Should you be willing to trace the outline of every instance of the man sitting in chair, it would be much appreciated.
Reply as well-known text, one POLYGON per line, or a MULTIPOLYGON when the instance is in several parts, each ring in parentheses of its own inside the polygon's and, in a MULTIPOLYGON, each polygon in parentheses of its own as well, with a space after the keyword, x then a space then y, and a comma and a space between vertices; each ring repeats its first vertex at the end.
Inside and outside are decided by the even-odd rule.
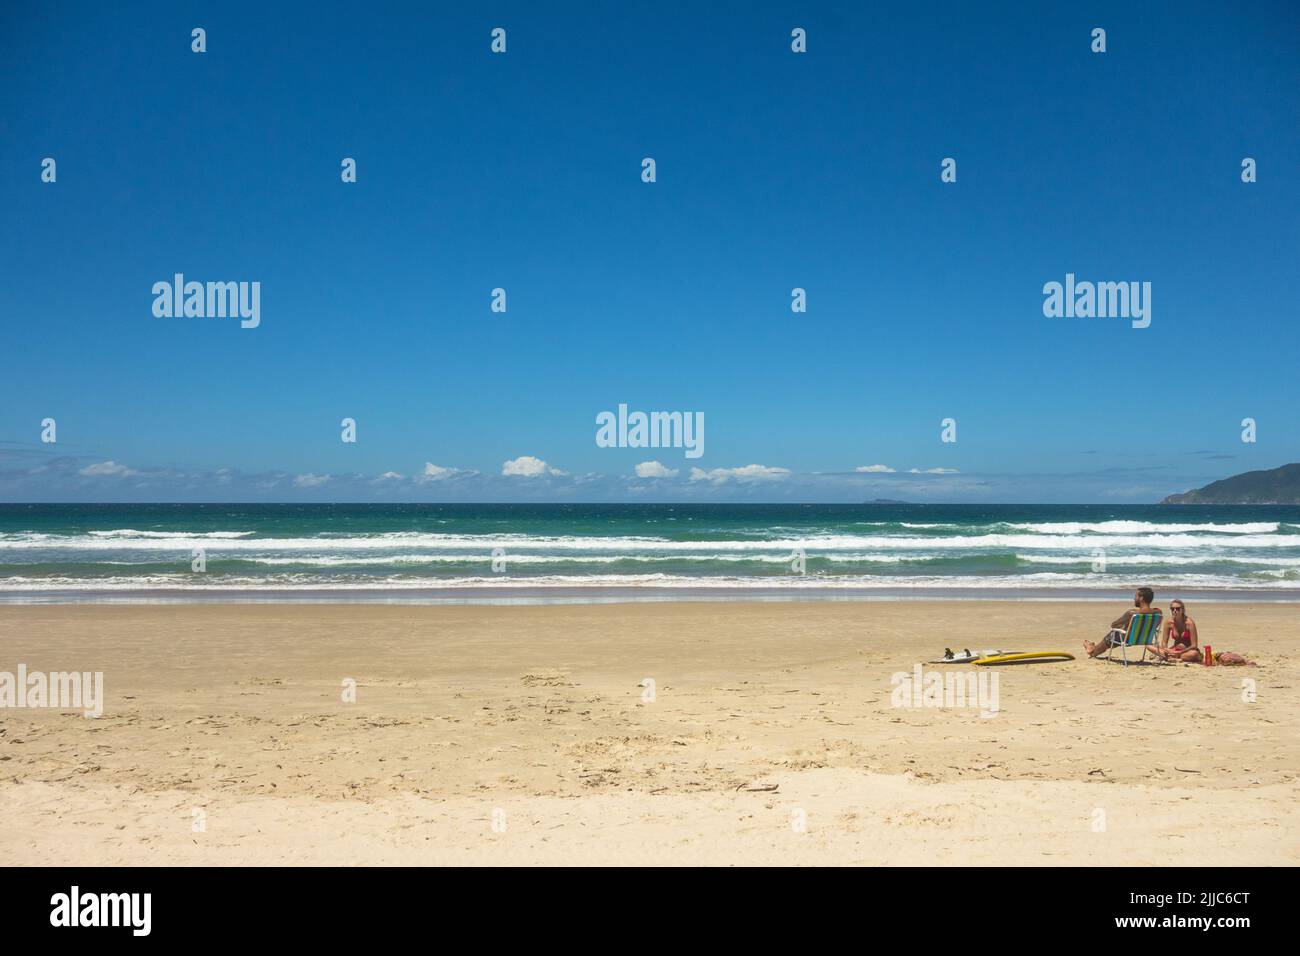
POLYGON ((1096 643, 1084 641, 1084 647, 1090 657, 1098 657, 1106 653, 1111 646, 1119 646, 1123 641, 1132 617, 1136 614, 1153 611, 1154 591, 1149 587, 1142 586, 1137 589, 1134 596, 1134 607, 1127 610, 1112 623, 1110 632, 1100 641, 1096 643))

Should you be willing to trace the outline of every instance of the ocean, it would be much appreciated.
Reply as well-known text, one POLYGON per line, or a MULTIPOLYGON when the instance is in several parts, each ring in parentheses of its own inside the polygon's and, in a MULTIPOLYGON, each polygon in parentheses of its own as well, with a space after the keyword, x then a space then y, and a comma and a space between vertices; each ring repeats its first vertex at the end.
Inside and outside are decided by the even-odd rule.
POLYGON ((1126 599, 1134 587, 1251 599, 1300 600, 1300 507, 1032 505, 532 505, 405 504, 359 505, 278 504, 42 505, 2 504, 0 508, 0 601, 158 600, 348 600, 472 602, 750 597, 1101 597, 1126 599))

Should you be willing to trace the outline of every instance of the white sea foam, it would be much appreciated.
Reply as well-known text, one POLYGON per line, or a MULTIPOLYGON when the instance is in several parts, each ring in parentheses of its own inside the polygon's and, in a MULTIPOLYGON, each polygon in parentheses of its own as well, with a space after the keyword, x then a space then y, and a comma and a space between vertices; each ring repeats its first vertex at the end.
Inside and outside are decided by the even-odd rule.
POLYGON ((998 533, 943 536, 830 534, 781 539, 676 541, 658 537, 612 536, 451 535, 435 533, 405 532, 373 535, 297 538, 214 538, 196 535, 163 539, 148 537, 103 538, 90 535, 11 535, 0 538, 0 549, 113 550, 189 550, 201 547, 210 551, 357 551, 408 548, 540 550, 559 551, 689 551, 707 548, 720 551, 809 550, 970 550, 974 549, 1091 551, 1101 548, 1140 547, 1197 551, 1210 548, 1300 548, 1300 535, 1273 533, 1198 534, 1187 533, 1115 534, 1014 534, 998 533))
POLYGON ((1279 522, 1260 522, 1223 524, 1211 523, 1193 523, 1185 524, 1138 521, 1114 520, 1096 523, 1076 522, 1008 523, 1005 527, 1050 535, 1077 535, 1085 533, 1106 534, 1127 534, 1158 533, 1165 534, 1210 532, 1236 534, 1267 534, 1279 531, 1279 522))
MULTIPOLYGON (((196 574, 154 575, 112 579, 0 577, 0 592, 74 591, 88 593, 145 590, 174 591, 387 591, 524 588, 658 588, 695 591, 715 589, 818 590, 888 589, 895 590, 930 588, 943 590, 1020 589, 1116 591, 1117 581, 1113 575, 1046 573, 972 577, 940 576, 849 576, 697 577, 661 574, 549 575, 535 577, 487 576, 447 578, 420 578, 343 580, 292 574, 277 578, 224 576, 212 580, 196 574)), ((1244 586, 1241 577, 1187 574, 1174 577, 1156 576, 1146 580, 1155 588, 1215 589, 1236 590, 1244 586)), ((1252 580, 1248 586, 1262 589, 1294 590, 1296 580, 1261 573, 1271 579, 1252 580)))
MULTIPOLYGON (((506 565, 516 564, 529 565, 557 563, 610 564, 626 561, 651 563, 685 561, 710 562, 754 562, 787 565, 792 561, 789 555, 756 554, 653 554, 649 555, 621 554, 547 554, 507 553, 502 559, 506 565)), ((449 554, 397 554, 381 557, 304 555, 293 557, 251 557, 242 559, 255 563, 270 566, 302 565, 328 567, 357 566, 391 566, 447 563, 492 562, 492 553, 479 551, 475 553, 449 554)))
POLYGON ((132 529, 117 529, 105 531, 91 531, 87 533, 91 536, 100 538, 123 539, 167 539, 190 538, 232 539, 250 536, 255 532, 249 531, 178 532, 143 531, 132 529))
POLYGON ((0 592, 176 590, 191 591, 337 590, 388 591, 522 588, 771 589, 778 591, 935 588, 953 590, 1016 588, 1113 590, 1144 582, 1158 588, 1296 589, 1300 574, 1300 524, 1278 522, 1113 521, 963 524, 940 522, 857 522, 848 530, 818 525, 724 528, 702 521, 694 524, 694 541, 655 535, 445 533, 433 530, 258 537, 251 530, 157 531, 126 528, 65 534, 25 531, 0 534, 0 592), (206 552, 209 574, 189 574, 190 553, 201 548, 206 552), (800 550, 807 559, 807 574, 784 573, 800 550), (490 561, 503 555, 505 574, 490 573, 490 561), (1100 554, 1105 556, 1106 574, 1091 571, 1100 554), (54 577, 32 574, 33 567, 54 572, 54 577))
MULTIPOLYGON (((1246 566, 1300 566, 1300 557, 1284 557, 1271 555, 1242 557, 1228 554, 1181 556, 1173 554, 1138 554, 1134 555, 1107 555, 1106 565, 1125 566, 1176 566, 1210 564, 1232 564, 1246 566)), ((1032 563, 1065 565, 1072 564, 1091 564, 1095 559, 1090 555, 1076 555, 1072 556, 1031 554, 1016 554, 1017 559, 1032 563)))

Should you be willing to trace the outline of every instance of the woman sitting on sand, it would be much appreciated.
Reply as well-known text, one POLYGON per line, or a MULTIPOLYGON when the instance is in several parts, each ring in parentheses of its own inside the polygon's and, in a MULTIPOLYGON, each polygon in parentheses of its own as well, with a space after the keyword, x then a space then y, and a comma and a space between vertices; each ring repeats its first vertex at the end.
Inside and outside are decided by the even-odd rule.
MULTIPOLYGON (((1157 653, 1167 661, 1191 663, 1203 663, 1203 652, 1198 645, 1198 633, 1195 621, 1187 615, 1184 603, 1176 599, 1170 603, 1171 619, 1165 623, 1157 653)), ((1213 654, 1215 664, 1226 666, 1256 666, 1256 663, 1235 652, 1226 651, 1213 654)))
POLYGON ((1202 662, 1202 653, 1198 645, 1198 635, 1196 623, 1186 612, 1184 603, 1176 598, 1169 606, 1171 617, 1164 625, 1157 652, 1162 657, 1167 661, 1197 663, 1202 662))

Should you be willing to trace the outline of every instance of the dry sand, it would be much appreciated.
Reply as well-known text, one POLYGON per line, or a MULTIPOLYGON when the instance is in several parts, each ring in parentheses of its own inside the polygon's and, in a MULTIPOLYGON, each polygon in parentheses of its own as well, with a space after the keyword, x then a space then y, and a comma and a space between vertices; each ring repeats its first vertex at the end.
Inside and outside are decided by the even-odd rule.
POLYGON ((1124 604, 953 602, 635 604, 533 607, 286 605, 0 607, 0 669, 104 671, 106 706, 99 720, 56 709, 0 709, 0 857, 10 864, 1158 864, 1300 864, 1297 607, 1191 603, 1204 641, 1257 658, 1258 668, 1123 667, 1082 659, 1081 641, 1098 635, 1124 604), (1075 662, 998 669, 999 713, 984 719, 977 709, 891 707, 892 677, 944 648, 1069 649, 1075 662), (347 677, 357 681, 355 704, 341 700, 347 677))

